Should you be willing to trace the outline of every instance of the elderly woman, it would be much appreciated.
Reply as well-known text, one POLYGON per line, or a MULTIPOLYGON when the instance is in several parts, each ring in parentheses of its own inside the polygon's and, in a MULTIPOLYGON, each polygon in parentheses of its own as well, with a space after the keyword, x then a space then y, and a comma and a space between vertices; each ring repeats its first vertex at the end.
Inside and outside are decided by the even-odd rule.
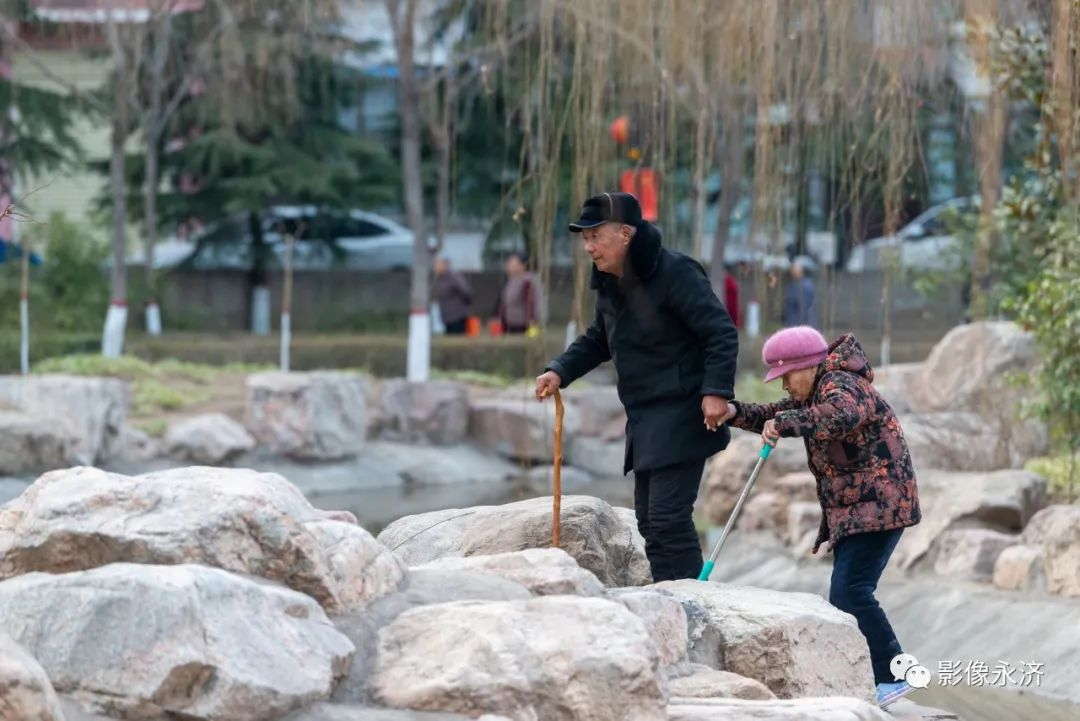
POLYGON ((731 402, 725 419, 736 427, 761 433, 766 443, 774 444, 781 438, 802 438, 807 451, 809 467, 816 479, 817 493, 823 512, 814 552, 826 541, 834 556, 829 601, 838 608, 853 615, 868 643, 880 705, 885 706, 913 690, 906 682, 894 683, 889 662, 903 651, 874 593, 882 573, 905 527, 917 524, 921 518, 915 475, 906 441, 895 412, 873 386, 873 370, 854 336, 847 334, 830 344, 813 328, 802 326, 781 330, 766 341, 762 356, 769 369, 765 381, 780 379, 790 398, 767 405, 731 402))

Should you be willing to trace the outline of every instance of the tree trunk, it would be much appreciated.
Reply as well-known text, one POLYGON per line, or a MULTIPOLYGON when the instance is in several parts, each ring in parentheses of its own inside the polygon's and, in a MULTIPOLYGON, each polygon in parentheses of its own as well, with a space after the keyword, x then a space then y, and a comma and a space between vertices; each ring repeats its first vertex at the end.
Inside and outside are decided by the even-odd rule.
POLYGON ((118 357, 122 354, 127 313, 126 262, 126 182, 124 168, 124 148, 129 128, 129 110, 128 69, 119 29, 114 19, 110 16, 106 29, 112 52, 114 84, 110 169, 110 181, 113 206, 112 210, 113 232, 113 262, 111 278, 111 301, 103 331, 102 352, 105 357, 118 357))
POLYGON ((161 335, 160 312, 157 302, 157 276, 155 266, 155 251, 158 228, 158 221, 156 204, 160 177, 160 145, 165 126, 164 110, 165 78, 165 68, 168 56, 171 27, 171 11, 158 6, 157 10, 159 26, 150 36, 153 45, 150 71, 149 106, 143 121, 144 163, 145 264, 147 301, 146 310, 146 320, 147 332, 151 335, 161 335))
POLYGON ((741 193, 741 186, 745 168, 744 132, 743 125, 744 119, 740 107, 739 111, 726 114, 725 125, 718 148, 721 152, 721 180, 720 191, 717 202, 718 206, 717 222, 713 237, 712 260, 710 267, 710 281, 718 297, 724 299, 724 284, 726 273, 724 258, 726 254, 726 246, 730 236, 730 223, 741 193))
POLYGON ((401 123, 401 157, 404 200, 407 222, 414 235, 413 265, 411 278, 409 339, 407 363, 408 379, 415 382, 427 381, 429 375, 430 335, 429 305, 430 301, 429 268, 431 259, 424 222, 422 177, 421 170, 421 138, 420 93, 414 65, 414 43, 416 0, 385 0, 394 32, 394 39, 398 62, 399 80, 398 110, 401 123))
POLYGON ((975 243, 970 292, 969 318, 976 320, 985 319, 990 313, 991 259, 996 235, 993 224, 993 212, 1000 195, 1003 147, 1007 108, 1002 92, 995 86, 991 69, 991 33, 998 19, 997 0, 969 0, 967 23, 973 36, 972 55, 981 76, 991 81, 985 108, 975 116, 976 140, 975 144, 981 204, 981 211, 975 243))

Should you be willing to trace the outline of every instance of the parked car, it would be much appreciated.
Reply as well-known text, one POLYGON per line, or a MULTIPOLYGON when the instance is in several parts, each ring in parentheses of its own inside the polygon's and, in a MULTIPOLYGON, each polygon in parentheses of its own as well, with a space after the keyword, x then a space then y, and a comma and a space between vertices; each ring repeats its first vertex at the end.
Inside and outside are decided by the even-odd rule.
MULTIPOLYGON (((271 252, 269 260, 270 267, 283 267, 287 246, 286 234, 294 236, 292 263, 295 270, 322 270, 332 268, 349 268, 383 271, 408 270, 413 264, 413 233, 393 220, 366 211, 280 205, 269 208, 260 215, 262 235, 271 252)), ((212 224, 195 239, 195 248, 182 265, 195 269, 249 269, 252 263, 252 237, 249 215, 236 213, 212 224)), ((431 248, 435 247, 434 240, 430 239, 431 248)))
POLYGON ((893 235, 870 239, 851 249, 846 267, 850 273, 882 270, 888 256, 887 249, 899 249, 899 266, 904 269, 927 270, 954 270, 962 260, 962 250, 959 240, 953 233, 955 227, 953 223, 967 219, 979 212, 979 199, 974 197, 957 198, 929 208, 893 235))

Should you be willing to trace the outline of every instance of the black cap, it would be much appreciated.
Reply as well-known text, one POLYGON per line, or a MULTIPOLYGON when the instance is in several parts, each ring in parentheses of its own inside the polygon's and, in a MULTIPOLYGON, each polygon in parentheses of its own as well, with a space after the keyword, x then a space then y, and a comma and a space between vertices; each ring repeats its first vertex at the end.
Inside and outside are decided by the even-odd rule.
POLYGON ((610 192, 593 196, 585 201, 579 219, 570 223, 568 228, 572 232, 579 232, 585 229, 595 227, 607 222, 614 222, 639 227, 642 222, 642 209, 637 199, 633 194, 622 192, 610 192))

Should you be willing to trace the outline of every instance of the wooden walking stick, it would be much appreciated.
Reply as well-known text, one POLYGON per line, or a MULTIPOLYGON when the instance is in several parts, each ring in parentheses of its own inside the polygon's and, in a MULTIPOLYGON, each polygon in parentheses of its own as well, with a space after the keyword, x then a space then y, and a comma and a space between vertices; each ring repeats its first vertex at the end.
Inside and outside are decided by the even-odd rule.
MULTIPOLYGON (((554 390, 555 410, 554 445, 553 490, 553 520, 552 543, 553 548, 559 546, 561 506, 561 476, 563 432, 564 407, 559 390, 554 390)), ((545 388, 541 396, 546 398, 549 394, 545 388)))

